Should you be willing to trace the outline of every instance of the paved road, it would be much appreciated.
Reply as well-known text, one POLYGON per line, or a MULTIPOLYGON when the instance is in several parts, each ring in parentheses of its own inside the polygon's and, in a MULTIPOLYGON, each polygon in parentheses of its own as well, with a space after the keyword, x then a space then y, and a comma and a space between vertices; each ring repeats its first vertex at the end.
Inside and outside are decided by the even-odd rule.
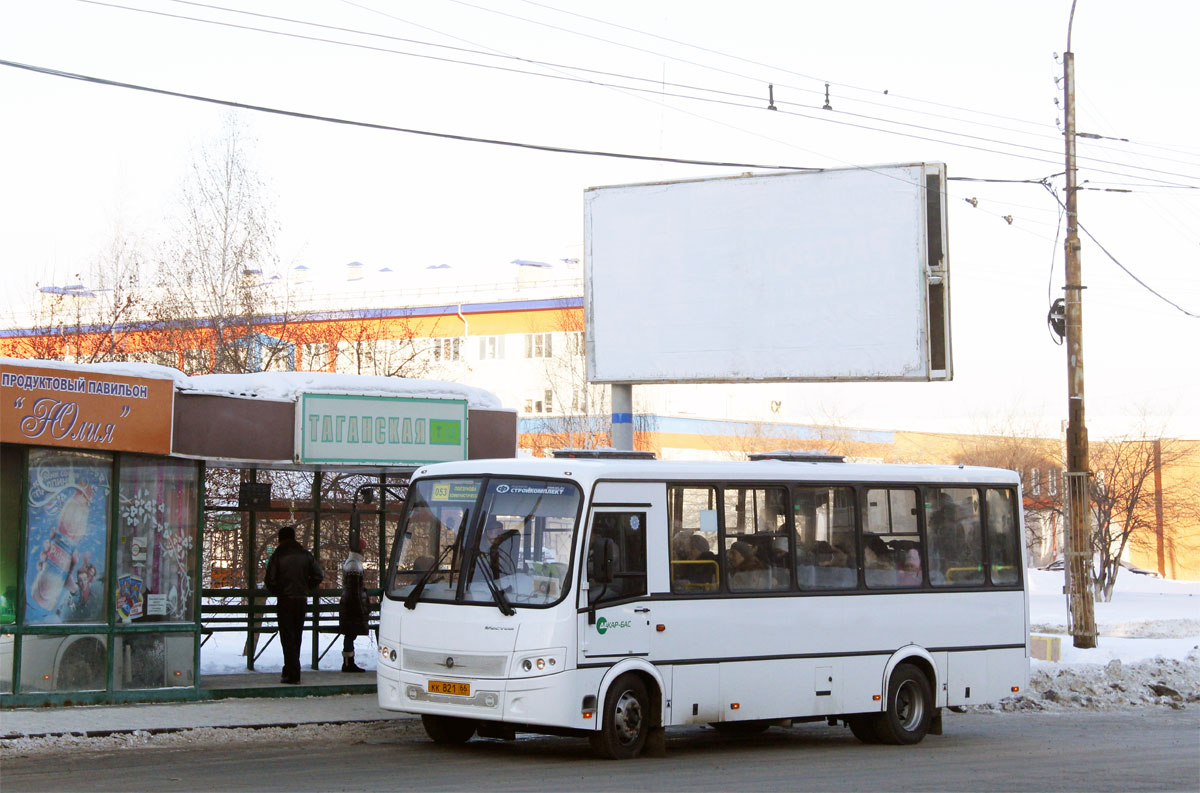
POLYGON ((534 737, 508 742, 478 739, 462 747, 438 747, 428 742, 414 723, 360 727, 348 737, 307 741, 257 740, 239 745, 219 744, 6 758, 2 770, 3 792, 119 790, 206 791, 234 790, 277 791, 462 791, 466 790, 698 791, 1073 791, 1200 790, 1200 710, 1065 714, 947 714, 945 736, 931 736, 916 748, 860 745, 845 729, 813 724, 745 739, 726 739, 705 728, 669 733, 667 758, 617 762, 593 759, 584 740, 534 737))

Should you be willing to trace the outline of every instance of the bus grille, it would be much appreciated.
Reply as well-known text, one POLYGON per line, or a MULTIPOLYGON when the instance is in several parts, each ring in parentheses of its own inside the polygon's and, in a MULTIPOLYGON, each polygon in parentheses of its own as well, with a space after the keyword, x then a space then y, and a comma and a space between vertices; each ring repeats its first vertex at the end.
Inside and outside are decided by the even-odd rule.
POLYGON ((405 648, 403 652, 402 666, 404 670, 426 674, 436 674, 472 677, 504 677, 508 655, 476 655, 452 652, 432 652, 405 648))

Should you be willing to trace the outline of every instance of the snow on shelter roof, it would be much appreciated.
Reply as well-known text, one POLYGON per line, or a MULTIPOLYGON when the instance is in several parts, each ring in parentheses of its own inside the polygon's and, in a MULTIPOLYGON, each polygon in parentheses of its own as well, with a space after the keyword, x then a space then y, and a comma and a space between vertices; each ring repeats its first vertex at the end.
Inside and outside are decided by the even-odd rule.
POLYGON ((221 374, 189 376, 176 369, 155 364, 118 362, 93 364, 77 364, 45 360, 0 358, 0 365, 56 369, 173 381, 176 389, 183 393, 231 396, 235 397, 293 401, 302 393, 336 393, 433 399, 465 399, 469 408, 489 410, 503 409, 501 402, 495 395, 483 389, 445 381, 319 372, 266 372, 243 374, 221 374))

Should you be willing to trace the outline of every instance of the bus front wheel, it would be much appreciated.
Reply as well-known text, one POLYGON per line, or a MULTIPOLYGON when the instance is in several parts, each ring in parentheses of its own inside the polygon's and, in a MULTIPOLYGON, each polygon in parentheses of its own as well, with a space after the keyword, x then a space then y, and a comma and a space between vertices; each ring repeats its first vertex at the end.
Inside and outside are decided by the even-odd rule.
POLYGON ((631 759, 637 757, 645 746, 651 726, 650 700, 645 684, 637 674, 627 673, 617 678, 610 687, 605 698, 601 729, 590 737, 592 747, 600 757, 611 759, 631 759))
POLYGON ((909 664, 899 664, 894 671, 889 681, 886 709, 875 717, 875 733, 881 742, 889 744, 916 744, 924 738, 930 727, 934 709, 934 703, 930 684, 925 676, 916 666, 909 664))
POLYGON ((475 722, 469 719, 423 714, 421 718, 423 726, 430 739, 436 743, 445 744, 462 744, 469 740, 475 734, 477 726, 475 722))

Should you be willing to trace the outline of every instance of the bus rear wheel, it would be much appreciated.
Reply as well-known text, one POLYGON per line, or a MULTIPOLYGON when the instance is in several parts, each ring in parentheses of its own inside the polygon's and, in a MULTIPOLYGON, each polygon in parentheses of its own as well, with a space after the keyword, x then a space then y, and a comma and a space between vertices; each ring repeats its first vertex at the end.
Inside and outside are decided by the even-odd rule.
POLYGON ((887 702, 884 711, 875 717, 874 727, 879 740, 884 743, 900 745, 915 744, 921 741, 929 731, 934 709, 934 703, 929 682, 923 673, 916 667, 910 664, 899 664, 889 680, 887 702))
POLYGON ((476 731, 477 726, 475 722, 469 719, 423 714, 421 718, 423 726, 430 739, 436 743, 445 744, 463 744, 472 738, 476 731))
POLYGON ((649 697, 645 684, 637 674, 627 673, 617 678, 606 693, 601 729, 590 737, 591 746, 599 756, 609 759, 631 759, 637 757, 644 747, 651 727, 651 718, 649 697))

